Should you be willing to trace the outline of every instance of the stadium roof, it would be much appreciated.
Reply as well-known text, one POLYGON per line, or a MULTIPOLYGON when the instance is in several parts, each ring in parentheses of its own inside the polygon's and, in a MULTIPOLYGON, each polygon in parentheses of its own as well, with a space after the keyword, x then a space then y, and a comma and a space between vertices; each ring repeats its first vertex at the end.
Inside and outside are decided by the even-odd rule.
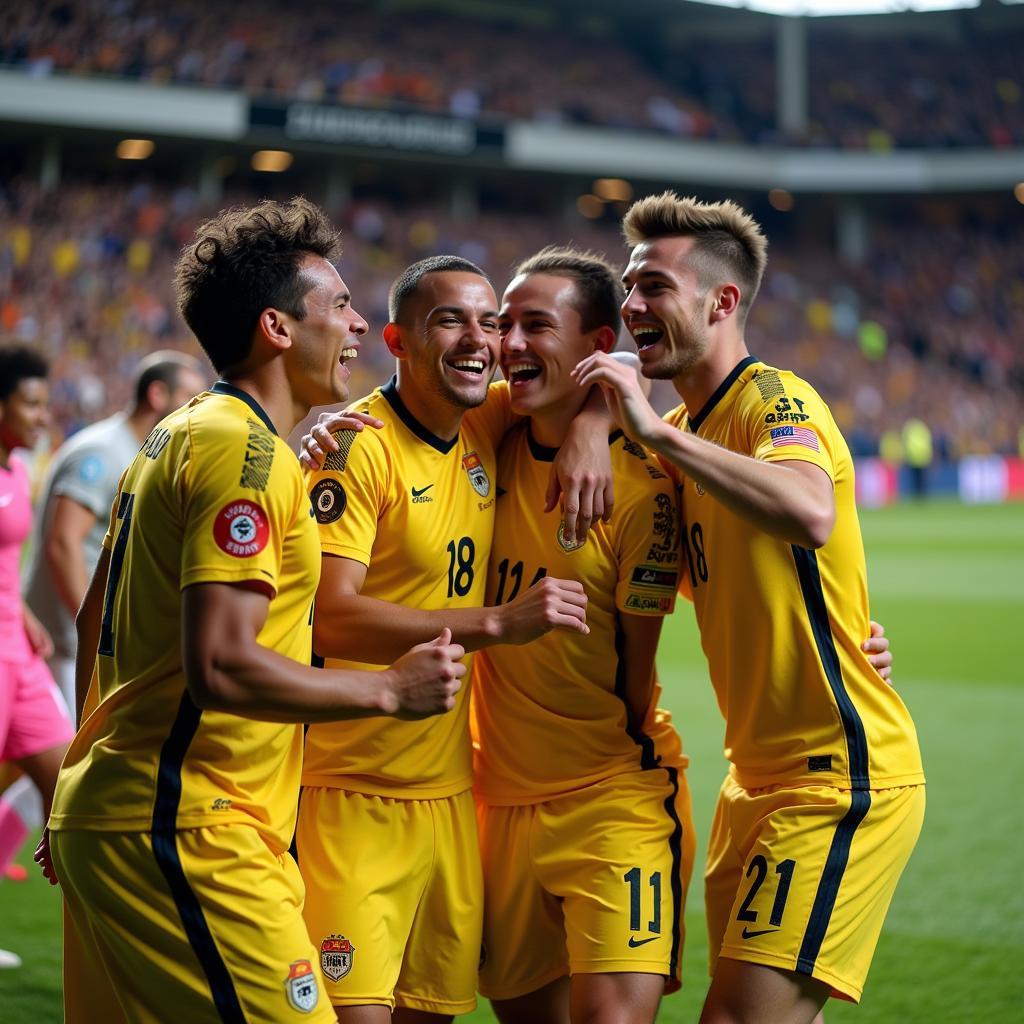
POLYGON ((865 14, 881 14, 913 11, 920 12, 979 7, 980 0, 699 0, 703 3, 735 8, 739 8, 779 15, 816 16, 831 16, 865 14))

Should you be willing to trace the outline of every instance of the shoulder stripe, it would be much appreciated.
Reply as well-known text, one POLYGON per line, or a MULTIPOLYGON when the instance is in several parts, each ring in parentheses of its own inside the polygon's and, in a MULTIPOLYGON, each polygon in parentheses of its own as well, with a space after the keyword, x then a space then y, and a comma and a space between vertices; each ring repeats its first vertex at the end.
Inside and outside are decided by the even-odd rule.
POLYGON ((795 545, 791 545, 805 606, 819 656, 839 712, 846 739, 851 789, 870 790, 869 765, 866 735, 860 715, 846 689, 830 624, 815 552, 795 545))
POLYGON ((199 727, 202 712, 191 700, 186 690, 182 696, 177 715, 160 754, 151 834, 154 856, 167 882, 180 915, 185 932, 206 976, 212 999, 223 1024, 245 1024, 246 1019, 231 977, 213 938, 200 903, 185 874, 176 844, 176 821, 182 790, 181 770, 188 749, 199 727))
POLYGON ((615 638, 616 662, 615 693, 626 708, 627 733, 640 749, 642 770, 646 771, 661 768, 667 773, 671 789, 663 805, 672 825, 669 843, 672 865, 670 882, 672 897, 672 935, 669 970, 669 977, 675 979, 678 973, 682 939, 683 916, 682 859, 683 826, 676 809, 676 803, 679 793, 678 769, 674 766, 661 764, 661 758, 656 754, 653 740, 643 732, 641 727, 630 722, 629 711, 626 701, 626 680, 624 666, 623 650, 625 637, 618 619, 616 619, 615 638))
POLYGON ((836 828, 812 907, 807 926, 798 956, 796 967, 797 972, 809 975, 813 973, 815 963, 825 936, 848 860, 855 831, 866 815, 871 803, 871 794, 863 790, 852 790, 851 795, 851 806, 836 828))

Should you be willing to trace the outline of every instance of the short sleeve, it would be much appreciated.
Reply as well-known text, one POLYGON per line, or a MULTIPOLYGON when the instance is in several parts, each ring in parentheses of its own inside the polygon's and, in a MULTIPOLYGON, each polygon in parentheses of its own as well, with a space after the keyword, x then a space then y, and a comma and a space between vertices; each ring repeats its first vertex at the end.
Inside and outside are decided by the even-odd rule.
POLYGON ((126 467, 117 464, 117 460, 107 448, 97 445, 87 445, 77 450, 64 461, 55 475, 50 492, 53 497, 67 497, 88 510, 99 520, 108 515, 111 496, 116 491, 119 479, 126 467))
POLYGON ((622 496, 616 510, 616 517, 619 576, 616 587, 616 607, 621 611, 633 614, 665 616, 674 610, 679 574, 679 542, 680 520, 675 487, 669 479, 634 479, 628 480, 629 494, 622 496))
POLYGON ((276 594, 285 540, 299 514, 309 515, 301 471, 293 453, 270 432, 251 430, 248 439, 241 432, 236 438, 219 436, 216 443, 201 444, 194 439, 178 470, 178 488, 183 500, 184 522, 181 573, 181 588, 201 582, 260 582, 276 594), (252 457, 256 445, 263 449, 259 463, 252 457))
POLYGON ((504 435, 519 419, 512 411, 508 382, 503 380, 490 384, 486 400, 481 405, 466 412, 465 421, 475 431, 481 433, 490 440, 496 450, 499 446, 504 435))
POLYGON ((321 470, 307 475, 306 484, 318 526, 322 551, 326 554, 350 558, 368 567, 380 519, 386 505, 391 469, 385 448, 385 440, 375 431, 340 431, 334 435, 341 446, 340 452, 331 454, 321 470))
POLYGON ((835 430, 831 415, 826 405, 810 385, 791 374, 780 374, 771 369, 761 370, 761 374, 778 374, 778 385, 770 388, 748 386, 744 392, 745 406, 744 411, 750 451, 754 458, 765 461, 802 461, 817 465, 835 480, 835 454, 833 449, 835 430))

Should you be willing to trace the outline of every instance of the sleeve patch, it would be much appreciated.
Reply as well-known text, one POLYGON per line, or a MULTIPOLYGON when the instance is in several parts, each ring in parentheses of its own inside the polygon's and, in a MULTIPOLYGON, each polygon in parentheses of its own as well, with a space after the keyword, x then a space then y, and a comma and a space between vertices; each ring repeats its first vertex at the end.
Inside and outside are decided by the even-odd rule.
POLYGON ((673 562, 677 559, 678 532, 676 522, 676 511, 670 498, 665 493, 660 493, 655 496, 656 508, 653 517, 652 533, 659 539, 651 545, 646 556, 647 561, 658 563, 673 562))
POLYGON ((83 459, 79 466, 78 473, 81 480, 86 483, 94 483, 98 481, 102 478, 105 469, 103 460, 98 454, 90 454, 83 459))
POLYGON ((678 573, 672 570, 662 569, 656 566, 646 565, 640 565, 634 569, 631 579, 631 585, 641 587, 650 587, 669 590, 674 592, 678 584, 678 573))
POLYGON ((626 601, 626 608, 639 612, 669 612, 672 608, 672 599, 667 597, 641 596, 630 593, 626 601))
POLYGON ((800 426, 783 426, 774 428, 770 432, 770 436, 772 447, 777 448, 791 445, 795 445, 809 448, 820 453, 820 444, 817 434, 809 428, 800 426))
POLYGON ((264 491, 268 485, 275 448, 274 438, 259 421, 248 419, 249 430, 240 482, 242 488, 260 491, 264 491))
POLYGON ((326 478, 319 481, 311 491, 310 496, 315 516, 319 524, 325 525, 335 522, 343 515, 347 506, 347 495, 342 485, 337 481, 331 478, 326 478))
POLYGON ((804 412, 806 403, 798 398, 791 399, 784 395, 774 404, 774 411, 767 413, 764 420, 765 424, 802 423, 810 419, 810 415, 804 412))
POLYGON ((269 522, 263 509, 256 503, 246 500, 240 500, 226 504, 218 513, 213 524, 214 539, 220 549, 233 557, 242 558, 251 557, 263 551, 269 540, 269 522))
POLYGON ((339 451, 328 453, 322 468, 327 471, 341 472, 345 470, 354 440, 358 432, 350 430, 342 430, 333 432, 332 436, 339 446, 339 451))
POLYGON ((772 368, 755 372, 752 378, 760 393, 763 402, 767 403, 772 399, 784 395, 785 391, 780 377, 777 371, 772 368))

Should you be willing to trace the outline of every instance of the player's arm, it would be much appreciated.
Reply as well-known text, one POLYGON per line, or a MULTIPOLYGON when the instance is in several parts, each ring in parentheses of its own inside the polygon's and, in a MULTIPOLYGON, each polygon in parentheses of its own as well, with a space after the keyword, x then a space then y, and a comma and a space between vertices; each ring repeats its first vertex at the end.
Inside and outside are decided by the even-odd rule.
POLYGON ((101 628, 105 592, 111 555, 110 549, 104 547, 75 619, 77 638, 75 666, 75 721, 80 724, 88 690, 94 671, 101 628))
POLYGON ((89 585, 89 576, 84 556, 84 541, 94 526, 97 518, 93 511, 67 495, 58 495, 54 502, 43 539, 43 550, 46 562, 59 598, 69 613, 74 616, 80 607, 89 585))
POLYGON ((625 673, 625 698, 631 727, 639 728, 643 723, 651 702, 655 683, 655 657, 663 622, 662 616, 636 615, 618 612, 623 637, 621 663, 625 673))
POLYGON ((582 361, 573 372, 580 386, 599 385, 603 390, 614 418, 629 435, 681 469, 730 510, 776 538, 807 548, 819 548, 829 539, 835 520, 834 485, 826 472, 814 464, 796 461, 767 462, 728 450, 664 422, 651 407, 632 372, 600 352, 582 361))
POLYGON ((314 649, 321 657, 340 658, 385 665, 400 652, 435 635, 446 626, 457 643, 471 651, 498 644, 524 644, 556 628, 588 634, 585 621, 586 599, 581 583, 545 577, 517 599, 502 606, 489 607, 425 610, 387 602, 360 594, 366 575, 366 566, 354 559, 324 554, 314 613, 314 649))
POLYGON ((406 653, 385 671, 323 670, 304 665, 262 646, 257 640, 268 613, 270 596, 265 589, 226 583, 197 583, 182 590, 182 655, 188 692, 197 706, 262 720, 290 723, 309 723, 381 715, 420 718, 452 709, 466 667, 459 661, 465 653, 461 646, 450 643, 450 633, 443 629, 431 640, 406 653))

